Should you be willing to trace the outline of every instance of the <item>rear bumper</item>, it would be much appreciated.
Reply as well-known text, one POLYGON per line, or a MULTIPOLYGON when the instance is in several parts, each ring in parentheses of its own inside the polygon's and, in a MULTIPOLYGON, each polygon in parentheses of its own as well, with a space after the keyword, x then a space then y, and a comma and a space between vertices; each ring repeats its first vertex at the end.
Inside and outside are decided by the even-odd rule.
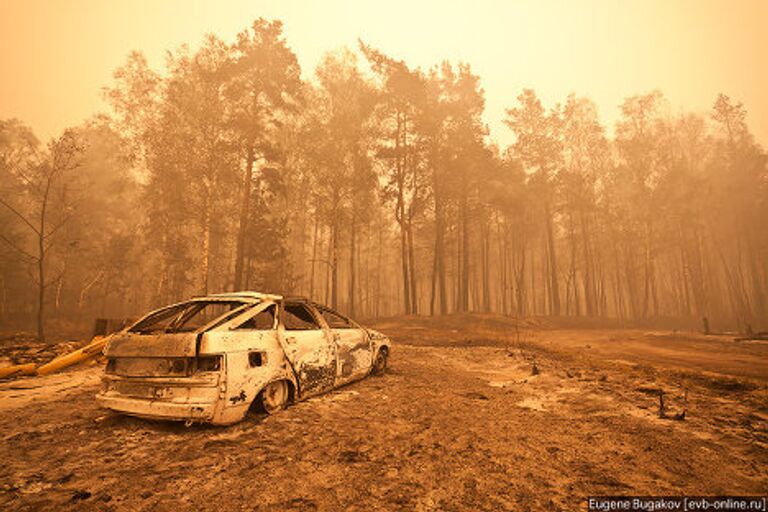
POLYGON ((212 421, 214 414, 215 403, 176 403, 164 401, 121 396, 108 393, 99 393, 96 397, 100 406, 120 413, 150 419, 212 421))

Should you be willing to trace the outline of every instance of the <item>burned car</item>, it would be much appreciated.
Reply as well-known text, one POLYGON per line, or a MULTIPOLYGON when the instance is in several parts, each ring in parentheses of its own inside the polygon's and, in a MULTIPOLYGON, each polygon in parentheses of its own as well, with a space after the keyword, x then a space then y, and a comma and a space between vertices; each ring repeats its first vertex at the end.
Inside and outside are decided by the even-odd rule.
POLYGON ((153 419, 183 420, 187 423, 202 422, 224 425, 241 421, 254 404, 268 413, 274 413, 284 408, 289 402, 301 400, 372 374, 384 373, 390 349, 390 340, 381 333, 361 326, 351 319, 329 308, 305 299, 250 292, 238 292, 199 297, 153 311, 126 329, 113 335, 104 350, 107 360, 102 389, 96 398, 103 407, 126 414, 153 419))

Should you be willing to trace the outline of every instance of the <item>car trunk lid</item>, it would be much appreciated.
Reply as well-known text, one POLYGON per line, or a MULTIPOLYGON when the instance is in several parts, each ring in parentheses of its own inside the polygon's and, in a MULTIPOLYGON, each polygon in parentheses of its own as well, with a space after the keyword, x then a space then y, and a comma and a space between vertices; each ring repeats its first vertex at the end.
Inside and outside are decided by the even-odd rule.
POLYGON ((124 332, 113 335, 105 350, 105 355, 110 358, 133 357, 149 358, 156 357, 195 357, 197 353, 197 340, 198 334, 194 332, 164 333, 157 334, 153 333, 124 332))

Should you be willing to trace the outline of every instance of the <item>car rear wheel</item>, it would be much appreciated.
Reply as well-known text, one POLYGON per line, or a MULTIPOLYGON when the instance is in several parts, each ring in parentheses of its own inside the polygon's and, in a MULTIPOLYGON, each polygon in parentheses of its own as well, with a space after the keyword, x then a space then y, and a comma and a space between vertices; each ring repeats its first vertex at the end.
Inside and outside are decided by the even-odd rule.
POLYGON ((288 402, 289 396, 289 389, 287 383, 284 381, 278 381, 267 384, 261 393, 261 403, 264 410, 269 414, 273 414, 285 408, 288 402))
POLYGON ((373 363, 372 374, 377 375, 382 375, 386 369, 387 363, 387 357, 388 355, 386 349, 380 349, 377 353, 373 363))

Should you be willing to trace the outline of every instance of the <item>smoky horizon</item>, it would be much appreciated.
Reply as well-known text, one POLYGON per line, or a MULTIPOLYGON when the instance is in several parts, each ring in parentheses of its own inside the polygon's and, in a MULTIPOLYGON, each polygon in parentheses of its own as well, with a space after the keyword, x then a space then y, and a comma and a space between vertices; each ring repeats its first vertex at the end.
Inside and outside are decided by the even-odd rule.
POLYGON ((356 45, 325 53, 313 71, 302 70, 282 21, 259 18, 233 38, 208 34, 193 45, 166 49, 165 66, 153 67, 142 52, 133 51, 100 91, 108 110, 49 139, 39 138, 23 119, 2 120, 2 186, 3 321, 19 326, 36 318, 41 339, 47 316, 81 325, 92 316, 123 317, 198 294, 245 289, 311 297, 355 316, 371 317, 477 311, 519 316, 588 316, 631 324, 754 332, 764 328, 768 312, 768 240, 760 226, 767 217, 765 151, 747 125, 748 106, 722 92, 711 98, 708 112, 684 111, 660 90, 624 97, 612 130, 608 129, 593 98, 570 93, 548 104, 531 87, 508 94, 501 123, 512 139, 501 147, 490 137, 484 77, 467 62, 446 60, 418 67, 359 38, 356 45))

